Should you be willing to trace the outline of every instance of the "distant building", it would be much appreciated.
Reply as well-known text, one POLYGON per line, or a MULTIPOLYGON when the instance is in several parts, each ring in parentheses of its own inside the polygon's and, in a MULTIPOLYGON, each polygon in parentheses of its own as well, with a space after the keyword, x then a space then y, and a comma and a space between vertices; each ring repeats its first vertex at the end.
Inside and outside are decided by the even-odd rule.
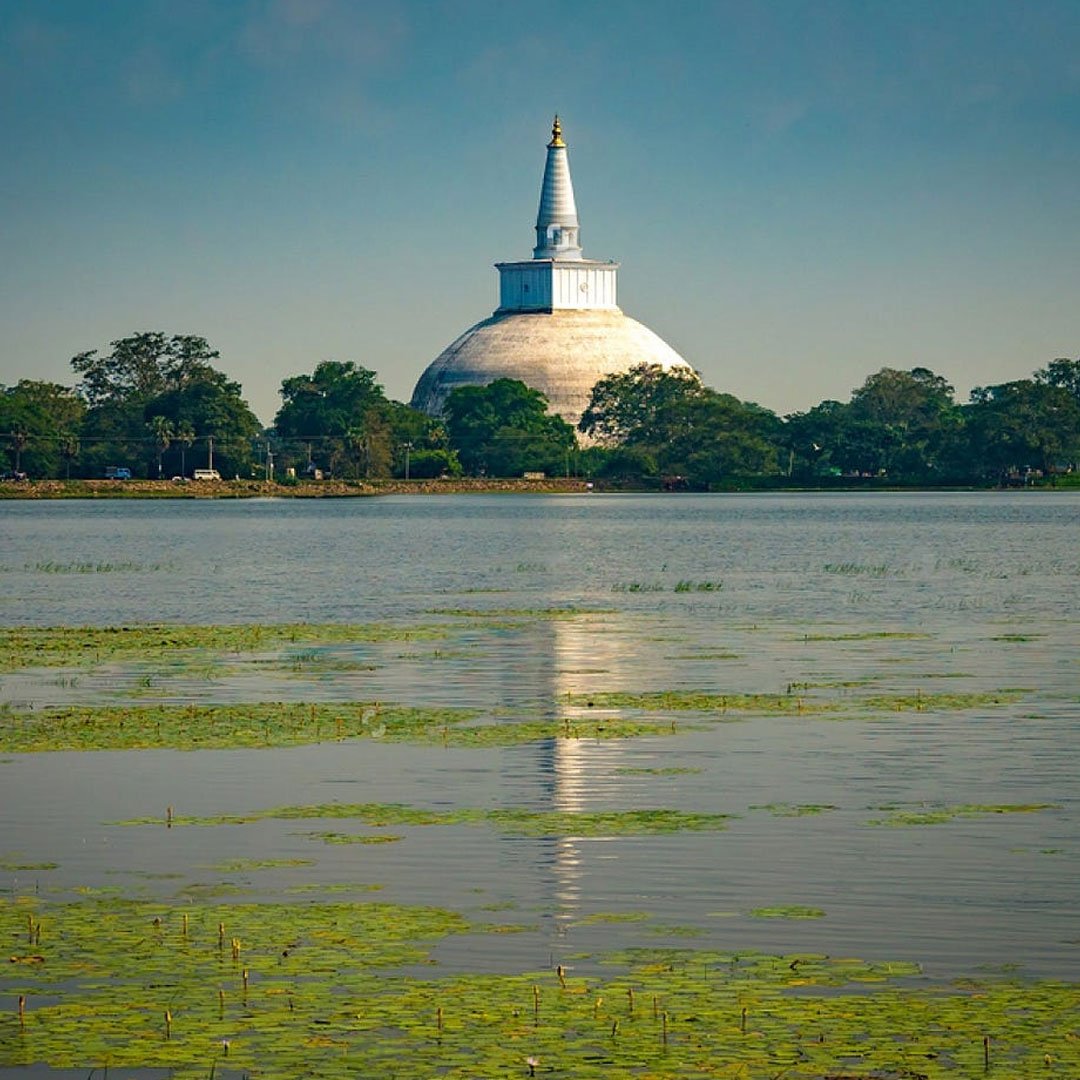
POLYGON ((553 411, 575 426, 588 403, 592 387, 602 376, 625 371, 640 363, 687 367, 685 360, 652 331, 624 314, 617 305, 617 262, 584 259, 579 239, 579 225, 565 142, 557 115, 549 142, 536 225, 536 243, 531 260, 495 264, 500 274, 500 303, 493 315, 470 328, 449 346, 425 369, 413 393, 412 406, 438 416, 449 393, 458 386, 487 384, 499 378, 515 378, 544 393, 553 411))

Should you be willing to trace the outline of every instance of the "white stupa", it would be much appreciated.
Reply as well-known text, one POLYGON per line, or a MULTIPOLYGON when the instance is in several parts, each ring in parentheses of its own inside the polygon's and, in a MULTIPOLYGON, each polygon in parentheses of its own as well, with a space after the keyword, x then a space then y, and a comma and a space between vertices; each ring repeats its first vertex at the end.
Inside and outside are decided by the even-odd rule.
POLYGON ((640 363, 689 367, 679 354, 646 327, 623 314, 617 304, 617 262, 585 259, 579 241, 579 225, 566 147, 557 115, 549 142, 536 226, 536 243, 531 260, 495 264, 500 274, 500 304, 492 316, 467 329, 426 368, 414 389, 411 405, 438 416, 449 393, 458 386, 487 384, 499 378, 516 378, 545 394, 551 409, 575 427, 588 403, 592 386, 605 375, 623 372, 640 363))

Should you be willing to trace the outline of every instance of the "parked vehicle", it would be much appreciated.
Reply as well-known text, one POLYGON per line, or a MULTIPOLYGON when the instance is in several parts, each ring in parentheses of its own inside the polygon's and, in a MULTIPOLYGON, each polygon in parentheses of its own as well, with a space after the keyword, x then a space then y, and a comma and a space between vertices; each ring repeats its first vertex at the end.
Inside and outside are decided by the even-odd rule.
POLYGON ((217 469, 195 469, 193 475, 194 480, 215 481, 221 481, 221 476, 217 469))
POLYGON ((105 475, 106 479, 123 480, 132 480, 132 474, 131 469, 127 467, 107 466, 105 470, 105 475))

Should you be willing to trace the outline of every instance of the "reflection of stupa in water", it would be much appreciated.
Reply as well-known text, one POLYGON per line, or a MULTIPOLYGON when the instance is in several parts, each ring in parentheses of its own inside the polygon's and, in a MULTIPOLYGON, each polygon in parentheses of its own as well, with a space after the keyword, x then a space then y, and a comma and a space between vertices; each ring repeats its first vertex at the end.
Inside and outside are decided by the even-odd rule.
MULTIPOLYGON (((567 695, 586 693, 605 672, 632 663, 636 650, 627 648, 626 635, 606 631, 592 616, 547 620, 534 624, 522 638, 520 660, 504 666, 504 703, 543 707, 550 716, 563 717, 580 711, 567 706, 567 695)), ((577 737, 561 737, 508 749, 505 804, 569 813, 587 812, 597 791, 611 784, 612 773, 623 757, 618 741, 598 741, 587 734, 594 721, 584 718, 569 725, 577 737)), ((559 835, 544 842, 540 870, 548 874, 557 925, 573 919, 580 905, 580 887, 585 868, 583 842, 573 835, 559 835)), ((533 843, 528 849, 535 854, 538 848, 533 843)))
POLYGON ((556 116, 547 152, 532 260, 496 263, 500 276, 500 304, 493 315, 470 328, 443 351, 422 374, 411 397, 413 407, 438 416, 450 392, 458 386, 485 385, 501 377, 520 380, 545 394, 551 410, 575 426, 589 401, 591 389, 605 375, 624 372, 639 363, 686 367, 685 361, 651 330, 623 314, 617 304, 617 262, 585 259, 579 241, 579 224, 565 141, 556 116))

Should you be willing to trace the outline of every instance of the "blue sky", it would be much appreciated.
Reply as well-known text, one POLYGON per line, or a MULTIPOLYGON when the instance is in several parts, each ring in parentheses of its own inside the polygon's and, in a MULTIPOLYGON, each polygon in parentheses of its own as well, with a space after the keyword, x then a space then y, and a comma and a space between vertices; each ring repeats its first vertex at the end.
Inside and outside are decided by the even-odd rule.
POLYGON ((1080 356, 1080 2, 1060 2, 628 2, 248 0, 0 0, 0 383, 31 376, 71 383, 70 356, 141 329, 204 335, 264 422, 273 419, 281 379, 327 359, 354 360, 377 371, 391 396, 407 400, 418 374, 448 342, 496 307, 496 260, 528 257, 551 114, 563 115, 587 256, 620 260, 620 305, 679 349, 711 385, 786 413, 847 394, 880 366, 929 366, 966 394, 972 386, 1023 377, 1057 356, 1080 356))

